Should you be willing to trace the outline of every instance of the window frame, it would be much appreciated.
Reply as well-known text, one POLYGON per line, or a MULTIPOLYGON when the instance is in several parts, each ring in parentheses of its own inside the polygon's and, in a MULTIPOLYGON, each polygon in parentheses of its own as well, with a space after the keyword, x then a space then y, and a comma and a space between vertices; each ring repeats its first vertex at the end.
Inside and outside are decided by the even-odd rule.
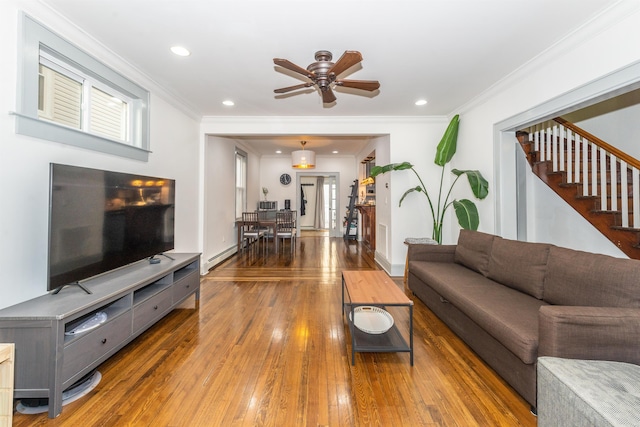
MULTIPOLYGON (((73 65, 60 60, 48 52, 48 49, 41 49, 40 54, 39 65, 48 68, 54 72, 76 82, 80 85, 81 97, 80 124, 80 128, 69 126, 73 129, 110 139, 129 145, 137 146, 137 141, 131 140, 131 136, 132 110, 131 106, 134 100, 119 91, 115 88, 103 83, 75 68, 73 65), (94 89, 102 92, 113 97, 117 97, 119 100, 127 105, 127 110, 124 121, 125 123, 120 130, 124 134, 124 138, 115 138, 98 132, 93 128, 92 121, 97 117, 94 113, 94 108, 96 105, 94 97, 94 89)), ((40 104, 38 101, 38 118, 41 120, 50 121, 59 125, 68 126, 49 117, 42 117, 43 114, 53 113, 46 107, 50 107, 49 103, 45 101, 44 109, 40 110, 40 104)), ((45 77, 45 85, 52 86, 45 77)), ((54 95, 45 91, 44 95, 54 95)), ((40 77, 44 75, 39 72, 40 77)))
POLYGON ((22 39, 19 63, 17 91, 16 133, 137 160, 148 161, 150 150, 150 124, 149 103, 150 95, 148 91, 125 77, 39 23, 23 12, 20 19, 22 39), (130 102, 129 141, 125 142, 38 118, 39 69, 41 49, 56 60, 71 66, 97 83, 96 89, 108 88, 127 98, 130 102))
POLYGON ((236 147, 234 151, 234 187, 235 209, 236 219, 242 218, 242 213, 247 210, 247 191, 248 169, 248 156, 246 152, 236 147), (241 158, 243 167, 241 171, 238 171, 238 166, 239 158, 241 158), (239 192, 243 193, 242 194, 241 200, 238 200, 239 192))

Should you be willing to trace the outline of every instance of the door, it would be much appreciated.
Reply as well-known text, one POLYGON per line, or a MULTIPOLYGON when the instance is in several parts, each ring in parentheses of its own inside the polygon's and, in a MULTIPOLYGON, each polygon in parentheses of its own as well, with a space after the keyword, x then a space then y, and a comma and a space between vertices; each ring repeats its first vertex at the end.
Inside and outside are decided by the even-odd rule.
POLYGON ((339 184, 338 173, 307 173, 298 172, 296 179, 300 187, 296 195, 296 206, 301 206, 301 194, 307 201, 304 217, 299 217, 297 224, 300 232, 300 226, 303 229, 313 229, 315 210, 321 208, 324 219, 324 225, 322 229, 327 230, 330 237, 341 237, 338 206, 339 194, 339 184), (319 207, 314 204, 317 199, 315 195, 318 190, 322 192, 323 206, 319 207), (320 177, 324 178, 322 188, 316 188, 316 178, 320 177))

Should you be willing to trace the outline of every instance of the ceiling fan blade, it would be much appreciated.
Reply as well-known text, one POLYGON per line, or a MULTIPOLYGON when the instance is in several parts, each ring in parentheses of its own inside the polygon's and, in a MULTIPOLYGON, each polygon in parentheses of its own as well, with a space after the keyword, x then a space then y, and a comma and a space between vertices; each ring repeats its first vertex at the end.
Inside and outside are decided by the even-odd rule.
POLYGON ((308 78, 314 78, 314 73, 299 66, 285 59, 278 58, 274 58, 274 63, 279 66, 280 66, 289 70, 303 75, 308 78))
POLYGON ((345 51, 343 55, 334 64, 327 72, 328 75, 332 73, 337 76, 354 65, 362 61, 362 55, 357 51, 345 51))
POLYGON ((312 86, 313 86, 314 83, 310 82, 309 83, 305 83, 283 88, 277 89, 274 90, 275 93, 286 93, 295 90, 305 88, 312 86))
POLYGON ((380 84, 378 81, 362 80, 336 80, 335 83, 338 87, 339 86, 369 91, 374 91, 380 88, 380 84))
POLYGON ((336 101, 336 99, 335 95, 330 87, 326 87, 321 90, 322 97, 323 101, 323 103, 328 104, 332 103, 336 101))

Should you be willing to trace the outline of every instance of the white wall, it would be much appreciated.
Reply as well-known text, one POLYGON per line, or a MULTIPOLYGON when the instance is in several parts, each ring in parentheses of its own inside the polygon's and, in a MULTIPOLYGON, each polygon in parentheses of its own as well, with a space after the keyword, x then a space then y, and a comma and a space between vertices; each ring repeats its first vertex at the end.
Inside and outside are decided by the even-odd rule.
MULTIPOLYGON (((316 155, 316 168, 309 170, 296 170, 291 167, 291 157, 287 155, 270 155, 260 157, 260 189, 263 185, 269 189, 268 199, 277 201, 279 210, 284 208, 284 199, 291 199, 291 210, 300 210, 300 187, 296 177, 299 172, 308 175, 320 175, 337 174, 339 179, 338 218, 342 217, 348 201, 346 199, 349 193, 349 185, 357 178, 355 157, 342 155, 316 155), (292 178, 292 183, 286 186, 279 183, 279 178, 282 173, 289 173, 292 178)), ((311 195, 305 193, 305 197, 309 202, 306 206, 309 213, 311 195)), ((315 197, 315 189, 312 196, 315 197)), ((341 221, 338 227, 342 227, 341 221)), ((310 224, 313 225, 313 219, 310 224)))
MULTIPOLYGON (((376 204, 376 248, 375 259, 379 263, 388 271, 395 275, 401 275, 399 263, 392 265, 391 260, 389 255, 391 251, 390 247, 391 239, 390 240, 392 211, 398 204, 391 204, 391 179, 394 174, 389 173, 377 176, 375 180, 376 204)), ((390 156, 390 135, 383 135, 373 138, 356 156, 357 162, 360 166, 361 161, 375 151, 375 162, 377 166, 383 166, 391 163, 390 156)), ((400 260, 405 254, 402 247, 398 247, 397 259, 400 260)), ((415 161, 410 158, 406 158, 407 161, 415 161)), ((412 235, 405 237, 416 237, 412 235)), ((402 175, 396 178, 402 178, 402 175)), ((401 159, 394 162, 402 161, 401 159)))
POLYGON ((47 271, 49 162, 128 172, 139 173, 176 179, 176 250, 183 252, 199 252, 198 214, 199 210, 198 147, 198 120, 184 111, 182 107, 156 88, 153 83, 76 28, 34 1, 5 0, 0 3, 0 45, 3 57, 0 69, 0 129, 0 150, 2 161, 0 168, 0 191, 2 202, 0 213, 0 268, 3 274, 0 283, 0 307, 5 307, 46 293, 47 271), (20 8, 73 43, 151 91, 151 154, 148 162, 135 161, 60 144, 14 134, 14 117, 6 113, 16 110, 16 81, 18 50, 18 12, 20 8))
MULTIPOLYGON (((481 222, 481 229, 490 232, 498 230, 500 234, 510 237, 515 236, 516 196, 516 178, 514 169, 516 140, 508 135, 499 135, 499 130, 494 131, 494 125, 503 122, 518 123, 511 117, 518 116, 522 124, 539 119, 545 119, 570 110, 573 106, 564 104, 564 95, 572 91, 585 97, 595 97, 601 95, 602 88, 598 85, 589 90, 589 84, 599 78, 640 61, 640 49, 629 49, 629 40, 640 40, 640 17, 638 2, 621 2, 604 14, 493 87, 472 102, 461 108, 461 125, 459 139, 459 153, 453 162, 455 167, 468 169, 478 164, 492 186, 488 200, 478 205, 481 219, 495 218, 495 223, 481 222)), ((577 213, 567 212, 574 217, 566 220, 571 227, 556 227, 552 221, 558 217, 548 212, 542 216, 539 210, 531 210, 527 218, 530 241, 545 241, 579 249, 584 247, 585 241, 599 242, 599 234, 591 226, 583 226, 577 213)), ((543 194, 530 186, 526 191, 536 196, 535 203, 539 203, 541 207, 554 205, 552 194, 543 194)), ((449 240, 457 239, 457 230, 451 230, 449 240)), ((597 252, 610 251, 595 244, 597 252)), ((456 194, 463 194, 460 189, 456 194)))
POLYGON ((203 227, 204 240, 203 245, 203 262, 202 271, 206 271, 235 252, 237 245, 237 233, 235 209, 235 148, 237 147, 247 153, 247 210, 255 210, 258 201, 262 196, 260 182, 260 157, 238 139, 205 135, 205 148, 203 165, 204 173, 204 198, 203 227))
POLYGON ((589 252, 601 253, 616 257, 626 257, 623 252, 614 245, 602 234, 594 230, 592 225, 585 219, 576 213, 572 207, 554 193, 553 190, 533 175, 530 184, 531 198, 534 202, 529 204, 529 214, 533 219, 527 232, 538 242, 550 242, 563 247, 569 247, 589 252))
POLYGON ((636 90, 584 109, 571 114, 563 115, 566 119, 574 123, 583 129, 635 158, 640 160, 640 120, 640 91, 636 90))
MULTIPOLYGON (((291 210, 299 210, 299 206, 296 202, 297 192, 299 188, 296 178, 296 170, 292 169, 290 155, 281 154, 283 155, 269 155, 260 157, 260 171, 258 184, 259 188, 266 187, 269 191, 267 199, 271 201, 277 201, 278 205, 278 209, 284 209, 284 200, 287 199, 291 200, 291 210), (282 173, 288 173, 292 179, 290 185, 282 185, 279 180, 282 173)), ((318 167, 322 162, 318 156, 317 161, 318 167)), ((255 204, 249 207, 253 210, 256 208, 255 204)), ((261 201, 265 198, 261 195, 261 201)))

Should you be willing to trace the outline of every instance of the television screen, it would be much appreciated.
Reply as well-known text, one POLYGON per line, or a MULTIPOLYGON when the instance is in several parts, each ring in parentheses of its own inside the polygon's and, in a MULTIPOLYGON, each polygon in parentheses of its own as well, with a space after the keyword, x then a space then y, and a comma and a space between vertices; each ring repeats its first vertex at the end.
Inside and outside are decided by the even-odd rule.
POLYGON ((51 164, 50 175, 48 290, 53 290, 155 255, 174 248, 174 224, 175 180, 56 164, 51 164))

